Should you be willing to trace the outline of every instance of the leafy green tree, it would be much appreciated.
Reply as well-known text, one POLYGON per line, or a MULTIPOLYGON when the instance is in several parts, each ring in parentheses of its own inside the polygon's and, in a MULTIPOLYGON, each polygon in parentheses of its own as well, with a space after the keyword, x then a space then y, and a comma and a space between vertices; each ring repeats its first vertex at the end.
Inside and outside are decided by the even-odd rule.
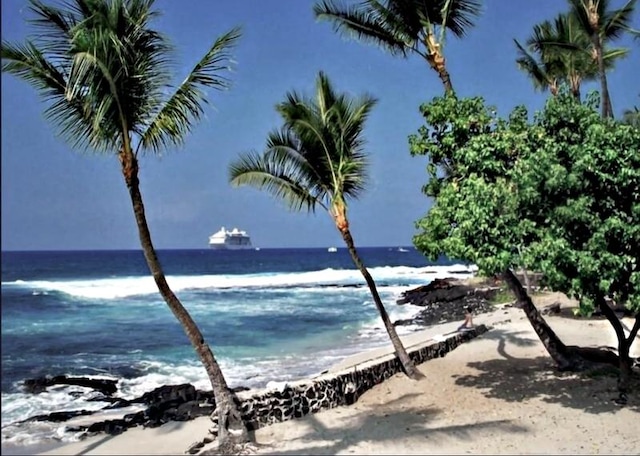
MULTIPOLYGON (((605 43, 618 39, 626 32, 639 33, 631 28, 632 17, 635 8, 636 0, 628 0, 621 9, 612 9, 610 0, 569 0, 572 13, 577 20, 577 23, 587 35, 591 38, 594 57, 598 65, 598 69, 601 86, 601 108, 603 117, 613 117, 613 112, 606 74, 606 66, 604 56, 605 43)), ((581 52, 576 47, 576 52, 581 52)))
POLYGON ((626 393, 631 369, 629 349, 640 328, 640 154, 640 133, 637 129, 600 117, 593 107, 596 99, 583 106, 568 94, 562 93, 548 101, 544 110, 530 123, 525 108, 516 108, 507 119, 501 119, 479 98, 456 100, 451 97, 439 98, 421 108, 428 124, 410 139, 413 154, 429 155, 427 194, 436 200, 426 216, 417 222, 420 232, 414 239, 415 246, 430 257, 441 255, 474 262, 483 274, 500 274, 513 290, 541 340, 561 369, 583 368, 591 361, 614 363, 620 367, 620 392, 626 393), (612 325, 618 338, 618 355, 600 350, 566 346, 545 322, 510 269, 517 265, 541 271, 549 287, 580 299, 582 311, 590 312, 597 306, 612 325), (608 296, 636 315, 635 324, 628 334, 606 300, 608 296), (449 171, 445 175, 439 170, 441 163, 447 163, 449 171))
POLYGON ((447 30, 459 38, 463 38, 481 12, 481 2, 477 0, 366 0, 354 5, 339 4, 329 0, 322 0, 314 5, 314 13, 318 19, 331 21, 336 31, 353 36, 358 39, 373 42, 393 54, 405 57, 410 54, 417 54, 427 61, 436 72, 441 80, 446 92, 453 92, 453 86, 446 65, 443 49, 447 30))
POLYGON ((203 113, 206 88, 223 89, 230 84, 224 73, 230 61, 230 51, 240 37, 239 29, 233 29, 218 38, 177 88, 170 85, 173 72, 170 62, 171 53, 168 40, 150 26, 151 21, 159 15, 153 8, 154 0, 74 0, 55 6, 46 5, 38 0, 30 0, 30 9, 35 17, 29 21, 37 33, 23 44, 2 42, 2 71, 12 74, 32 85, 42 96, 47 105, 46 115, 74 148, 114 154, 118 159, 131 202, 145 259, 161 295, 180 323, 207 371, 216 400, 219 422, 219 442, 222 447, 234 441, 248 441, 247 430, 218 363, 195 322, 169 286, 152 242, 140 188, 138 158, 143 153, 155 154, 181 144, 203 113))
MULTIPOLYGON (((526 42, 526 47, 515 41, 519 56, 517 60, 518 67, 529 75, 535 88, 543 91, 549 89, 552 95, 557 95, 560 85, 565 83, 569 86, 574 97, 580 99, 581 82, 596 79, 599 75, 597 62, 593 60, 591 39, 578 24, 575 16, 571 14, 560 14, 553 21, 545 21, 535 26, 531 35, 526 42)), ((616 60, 627 55, 628 49, 617 48, 603 51, 604 60, 606 69, 612 68, 616 60)))
POLYGON ((375 283, 359 255, 353 240, 347 215, 347 199, 358 197, 366 187, 367 175, 367 157, 363 150, 364 142, 362 135, 365 122, 376 101, 370 96, 351 98, 335 91, 327 76, 321 72, 317 77, 315 98, 307 97, 295 92, 288 93, 285 101, 278 104, 276 108, 285 123, 281 128, 269 134, 265 151, 261 154, 253 152, 243 154, 229 166, 230 182, 236 186, 247 185, 263 190, 284 201, 291 210, 314 212, 319 206, 330 214, 348 249, 354 263, 364 277, 397 355, 407 376, 416 379, 422 377, 406 351, 388 315, 380 297, 375 283))

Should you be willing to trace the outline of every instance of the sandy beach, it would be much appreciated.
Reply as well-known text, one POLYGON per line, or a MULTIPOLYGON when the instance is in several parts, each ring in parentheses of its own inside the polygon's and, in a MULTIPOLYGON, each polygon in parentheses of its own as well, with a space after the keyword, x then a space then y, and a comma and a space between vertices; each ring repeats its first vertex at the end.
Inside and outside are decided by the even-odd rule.
MULTIPOLYGON (((557 372, 521 309, 498 306, 495 311, 475 317, 475 323, 491 326, 490 331, 460 346, 443 358, 431 360, 418 366, 425 376, 423 380, 413 381, 399 374, 368 391, 353 406, 336 408, 298 419, 261 428, 254 433, 254 451, 260 454, 606 454, 637 454, 640 450, 640 396, 637 385, 626 406, 616 405, 616 377, 603 372, 587 375, 557 372)), ((191 444, 204 438, 210 425, 209 418, 205 417, 190 422, 172 423, 153 429, 134 428, 118 436, 96 436, 42 453, 49 454, 183 454, 191 444)), ((587 346, 615 346, 615 336, 607 320, 582 320, 548 315, 547 320, 565 343, 587 346)), ((457 322, 435 326, 404 338, 408 347, 441 337, 456 328, 457 322)), ((386 354, 379 350, 361 354, 344 361, 335 370, 386 354)), ((550 294, 536 300, 539 307, 560 300, 565 308, 572 303, 560 294, 550 294)), ((640 343, 636 342, 632 348, 632 356, 640 356, 640 343)), ((630 328, 633 320, 622 321, 630 328)))

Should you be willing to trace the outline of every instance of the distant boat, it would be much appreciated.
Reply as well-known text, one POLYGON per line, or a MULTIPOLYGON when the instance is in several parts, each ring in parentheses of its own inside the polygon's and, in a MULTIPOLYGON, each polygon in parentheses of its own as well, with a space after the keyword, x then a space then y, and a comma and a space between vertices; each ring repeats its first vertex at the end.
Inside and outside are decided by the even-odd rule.
POLYGON ((405 249, 401 247, 400 247, 396 250, 399 252, 407 252, 410 250, 405 249))
POLYGON ((335 247, 330 247, 326 250, 329 252, 333 253, 337 252, 337 248, 335 247))
POLYGON ((230 232, 223 227, 220 230, 209 237, 209 247, 213 249, 222 250, 240 250, 251 249, 252 247, 250 236, 244 231, 238 230, 237 228, 233 228, 230 232))

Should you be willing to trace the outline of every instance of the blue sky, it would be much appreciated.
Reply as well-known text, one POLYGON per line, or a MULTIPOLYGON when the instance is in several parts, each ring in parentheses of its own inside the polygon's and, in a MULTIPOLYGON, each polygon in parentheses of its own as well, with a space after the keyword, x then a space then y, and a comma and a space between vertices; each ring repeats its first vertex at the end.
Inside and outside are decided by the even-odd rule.
MULTIPOLYGON (((252 188, 231 188, 227 179, 227 166, 241 151, 262 150, 267 133, 281 123, 273 107, 292 89, 309 93, 319 70, 325 71, 338 89, 356 95, 367 91, 380 99, 364 130, 371 161, 369 190, 358 201, 351 202, 349 216, 357 246, 410 246, 415 222, 427 212, 430 203, 420 191, 426 179, 424 158, 409 155, 407 139, 422 123, 418 105, 442 93, 441 83, 425 62, 416 57, 397 59, 374 47, 338 36, 327 22, 315 22, 309 0, 250 0, 186 1, 158 0, 155 7, 164 13, 156 25, 176 46, 176 78, 181 79, 205 52, 214 39, 234 26, 242 26, 243 35, 234 53, 236 64, 232 76, 233 86, 229 91, 209 93, 212 106, 182 148, 158 158, 149 156, 141 160, 141 185, 149 224, 156 248, 207 248, 207 237, 222 226, 247 229, 257 247, 325 247, 342 243, 328 214, 291 213, 280 203, 252 188)), ((43 104, 30 86, 12 76, 2 74, 2 118, 1 247, 10 250, 139 249, 138 236, 129 199, 116 157, 77 153, 61 140, 43 117, 43 104)), ((449 37, 445 50, 453 83, 460 96, 481 95, 504 116, 516 105, 524 104, 534 111, 541 108, 547 95, 534 92, 528 78, 516 68, 514 38, 525 41, 533 25, 567 9, 563 0, 486 0, 483 14, 464 41, 449 37)), ((631 54, 608 75, 614 110, 618 116, 624 109, 640 104, 640 42, 624 39, 618 44, 631 47, 631 54)), ((25 0, 2 0, 2 39, 21 42, 29 33, 25 0)), ((640 10, 634 16, 634 27, 640 29, 640 10)), ((584 86, 583 93, 597 86, 584 86)))

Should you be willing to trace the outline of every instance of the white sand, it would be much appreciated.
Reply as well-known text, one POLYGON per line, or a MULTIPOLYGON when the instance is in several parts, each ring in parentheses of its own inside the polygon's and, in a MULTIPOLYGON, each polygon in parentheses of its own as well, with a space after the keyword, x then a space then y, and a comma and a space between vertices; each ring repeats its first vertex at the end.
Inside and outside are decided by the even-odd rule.
MULTIPOLYGON (((640 395, 637 390, 631 393, 627 407, 617 406, 612 400, 617 397, 615 376, 586 376, 556 372, 552 362, 520 309, 504 308, 475 318, 477 324, 484 323, 494 326, 493 330, 459 347, 445 357, 429 361, 419 366, 426 378, 416 383, 399 374, 364 394, 355 405, 325 411, 299 419, 277 424, 260 429, 254 435, 258 453, 265 454, 548 454, 640 454, 640 395)), ((183 454, 190 444, 204 438, 209 428, 209 419, 205 417, 186 423, 171 423, 156 429, 131 429, 118 436, 97 436, 42 454, 183 454)), ((546 319, 565 343, 586 346, 617 345, 610 324, 603 320, 581 321, 551 315, 546 319)), ((404 340, 409 346, 453 330, 457 322, 437 326, 404 340)), ((378 351, 350 359, 347 363, 358 363, 385 354, 378 351)), ((632 356, 640 356, 640 343, 636 342, 632 349, 632 356)), ((539 306, 554 301, 559 295, 546 296, 539 306)), ((630 328, 633 321, 625 319, 624 324, 630 328)))

